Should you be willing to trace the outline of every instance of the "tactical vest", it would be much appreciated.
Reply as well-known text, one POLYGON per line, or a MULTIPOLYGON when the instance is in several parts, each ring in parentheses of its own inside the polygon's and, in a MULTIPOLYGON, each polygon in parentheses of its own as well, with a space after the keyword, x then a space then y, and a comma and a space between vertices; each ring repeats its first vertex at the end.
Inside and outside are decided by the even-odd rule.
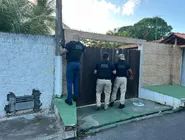
POLYGON ((117 76, 122 77, 127 77, 127 72, 126 63, 120 62, 117 63, 117 69, 116 67, 117 72, 117 76))
POLYGON ((67 61, 70 62, 75 62, 78 61, 76 62, 80 61, 81 56, 84 50, 83 46, 81 46, 83 45, 78 42, 73 42, 73 47, 71 47, 71 48, 67 55, 67 61))
POLYGON ((118 63, 117 67, 119 71, 120 70, 121 71, 122 70, 126 70, 126 65, 122 63, 118 63))
POLYGON ((112 75, 110 64, 106 63, 101 63, 98 71, 98 79, 105 79, 110 80, 112 75))

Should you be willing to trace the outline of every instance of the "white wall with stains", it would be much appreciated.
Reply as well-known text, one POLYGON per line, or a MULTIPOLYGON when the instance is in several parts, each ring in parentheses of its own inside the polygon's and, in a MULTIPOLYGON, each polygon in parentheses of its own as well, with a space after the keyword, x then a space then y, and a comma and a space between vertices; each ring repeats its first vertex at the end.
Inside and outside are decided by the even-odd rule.
POLYGON ((27 95, 31 95, 33 89, 35 88, 40 90, 42 94, 41 96, 42 110, 49 109, 51 104, 52 98, 54 91, 54 80, 55 54, 55 50, 54 37, 50 36, 30 35, 16 34, 4 33, 0 33, 0 118, 5 117, 4 107, 7 102, 7 93, 12 92, 18 96, 27 95))

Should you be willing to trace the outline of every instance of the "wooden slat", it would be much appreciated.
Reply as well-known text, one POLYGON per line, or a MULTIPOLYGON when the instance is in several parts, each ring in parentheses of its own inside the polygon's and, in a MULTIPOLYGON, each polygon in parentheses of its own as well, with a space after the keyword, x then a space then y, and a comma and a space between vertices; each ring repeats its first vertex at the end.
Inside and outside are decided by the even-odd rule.
POLYGON ((168 45, 169 42, 174 40, 175 39, 173 35, 172 35, 167 38, 161 41, 161 43, 167 43, 168 45))
POLYGON ((180 38, 178 38, 177 45, 184 45, 185 44, 185 40, 180 38))
POLYGON ((68 41, 73 39, 73 35, 76 34, 77 34, 81 37, 79 38, 88 39, 96 40, 105 41, 111 42, 126 43, 142 44, 147 41, 145 40, 130 38, 123 37, 113 36, 107 35, 94 33, 79 31, 77 30, 65 29, 65 36, 67 41, 68 39, 68 41))
MULTIPOLYGON (((110 61, 114 63, 118 60, 117 59, 116 49, 110 48, 90 47, 88 47, 83 55, 83 56, 81 60, 81 67, 80 86, 79 90, 80 90, 79 98, 77 104, 77 106, 80 106, 92 104, 96 103, 96 77, 93 73, 94 70, 97 62, 99 62, 103 59, 101 58, 104 52, 109 52, 110 54, 110 61)), ((128 80, 128 86, 127 84, 128 89, 126 94, 126 98, 129 98, 138 97, 139 74, 139 65, 140 55, 140 51, 136 50, 119 49, 119 53, 124 53, 128 63, 130 64, 133 71, 134 76, 134 80, 128 80)), ((117 95, 117 99, 119 99, 120 95, 120 90, 117 95)), ((104 100, 104 94, 102 94, 102 103, 104 100)), ((112 79, 112 82, 114 82, 114 79, 112 79)))

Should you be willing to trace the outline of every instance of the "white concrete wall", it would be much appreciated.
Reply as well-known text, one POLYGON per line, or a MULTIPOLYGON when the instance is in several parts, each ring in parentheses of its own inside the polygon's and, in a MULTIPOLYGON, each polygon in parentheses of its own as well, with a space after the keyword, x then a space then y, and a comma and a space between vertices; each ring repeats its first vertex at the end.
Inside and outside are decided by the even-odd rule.
POLYGON ((50 108, 52 97, 54 90, 54 77, 55 55, 55 50, 54 37, 50 36, 41 36, 37 35, 35 36, 31 35, 15 34, 4 33, 0 33, 0 119, 5 115, 4 107, 7 102, 7 98, 6 97, 9 92, 13 92, 18 96, 27 95, 31 95, 33 89, 35 88, 40 90, 42 94, 41 97, 42 109, 46 109, 50 108))
POLYGON ((149 100, 160 103, 161 104, 171 106, 174 108, 184 107, 184 105, 183 101, 180 100, 180 99, 168 96, 157 92, 151 91, 147 89, 141 88, 141 91, 139 95, 139 98, 149 100))

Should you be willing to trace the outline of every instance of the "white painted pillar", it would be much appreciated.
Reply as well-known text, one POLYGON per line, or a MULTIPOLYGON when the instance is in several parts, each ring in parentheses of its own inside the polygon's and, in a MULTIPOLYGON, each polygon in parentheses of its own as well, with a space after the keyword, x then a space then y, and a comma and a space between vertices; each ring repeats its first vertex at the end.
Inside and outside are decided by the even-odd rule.
POLYGON ((56 97, 60 97, 62 94, 62 56, 55 56, 55 95, 56 97))
POLYGON ((172 61, 172 80, 171 81, 173 82, 171 82, 173 86, 175 83, 175 72, 176 74, 175 69, 176 69, 175 64, 176 63, 175 56, 175 52, 177 45, 177 41, 178 41, 176 37, 175 40, 173 47, 172 61))
POLYGON ((138 45, 138 50, 140 50, 140 66, 139 79, 139 87, 138 91, 139 95, 138 96, 142 95, 141 94, 142 82, 142 72, 143 58, 143 43, 138 45))

